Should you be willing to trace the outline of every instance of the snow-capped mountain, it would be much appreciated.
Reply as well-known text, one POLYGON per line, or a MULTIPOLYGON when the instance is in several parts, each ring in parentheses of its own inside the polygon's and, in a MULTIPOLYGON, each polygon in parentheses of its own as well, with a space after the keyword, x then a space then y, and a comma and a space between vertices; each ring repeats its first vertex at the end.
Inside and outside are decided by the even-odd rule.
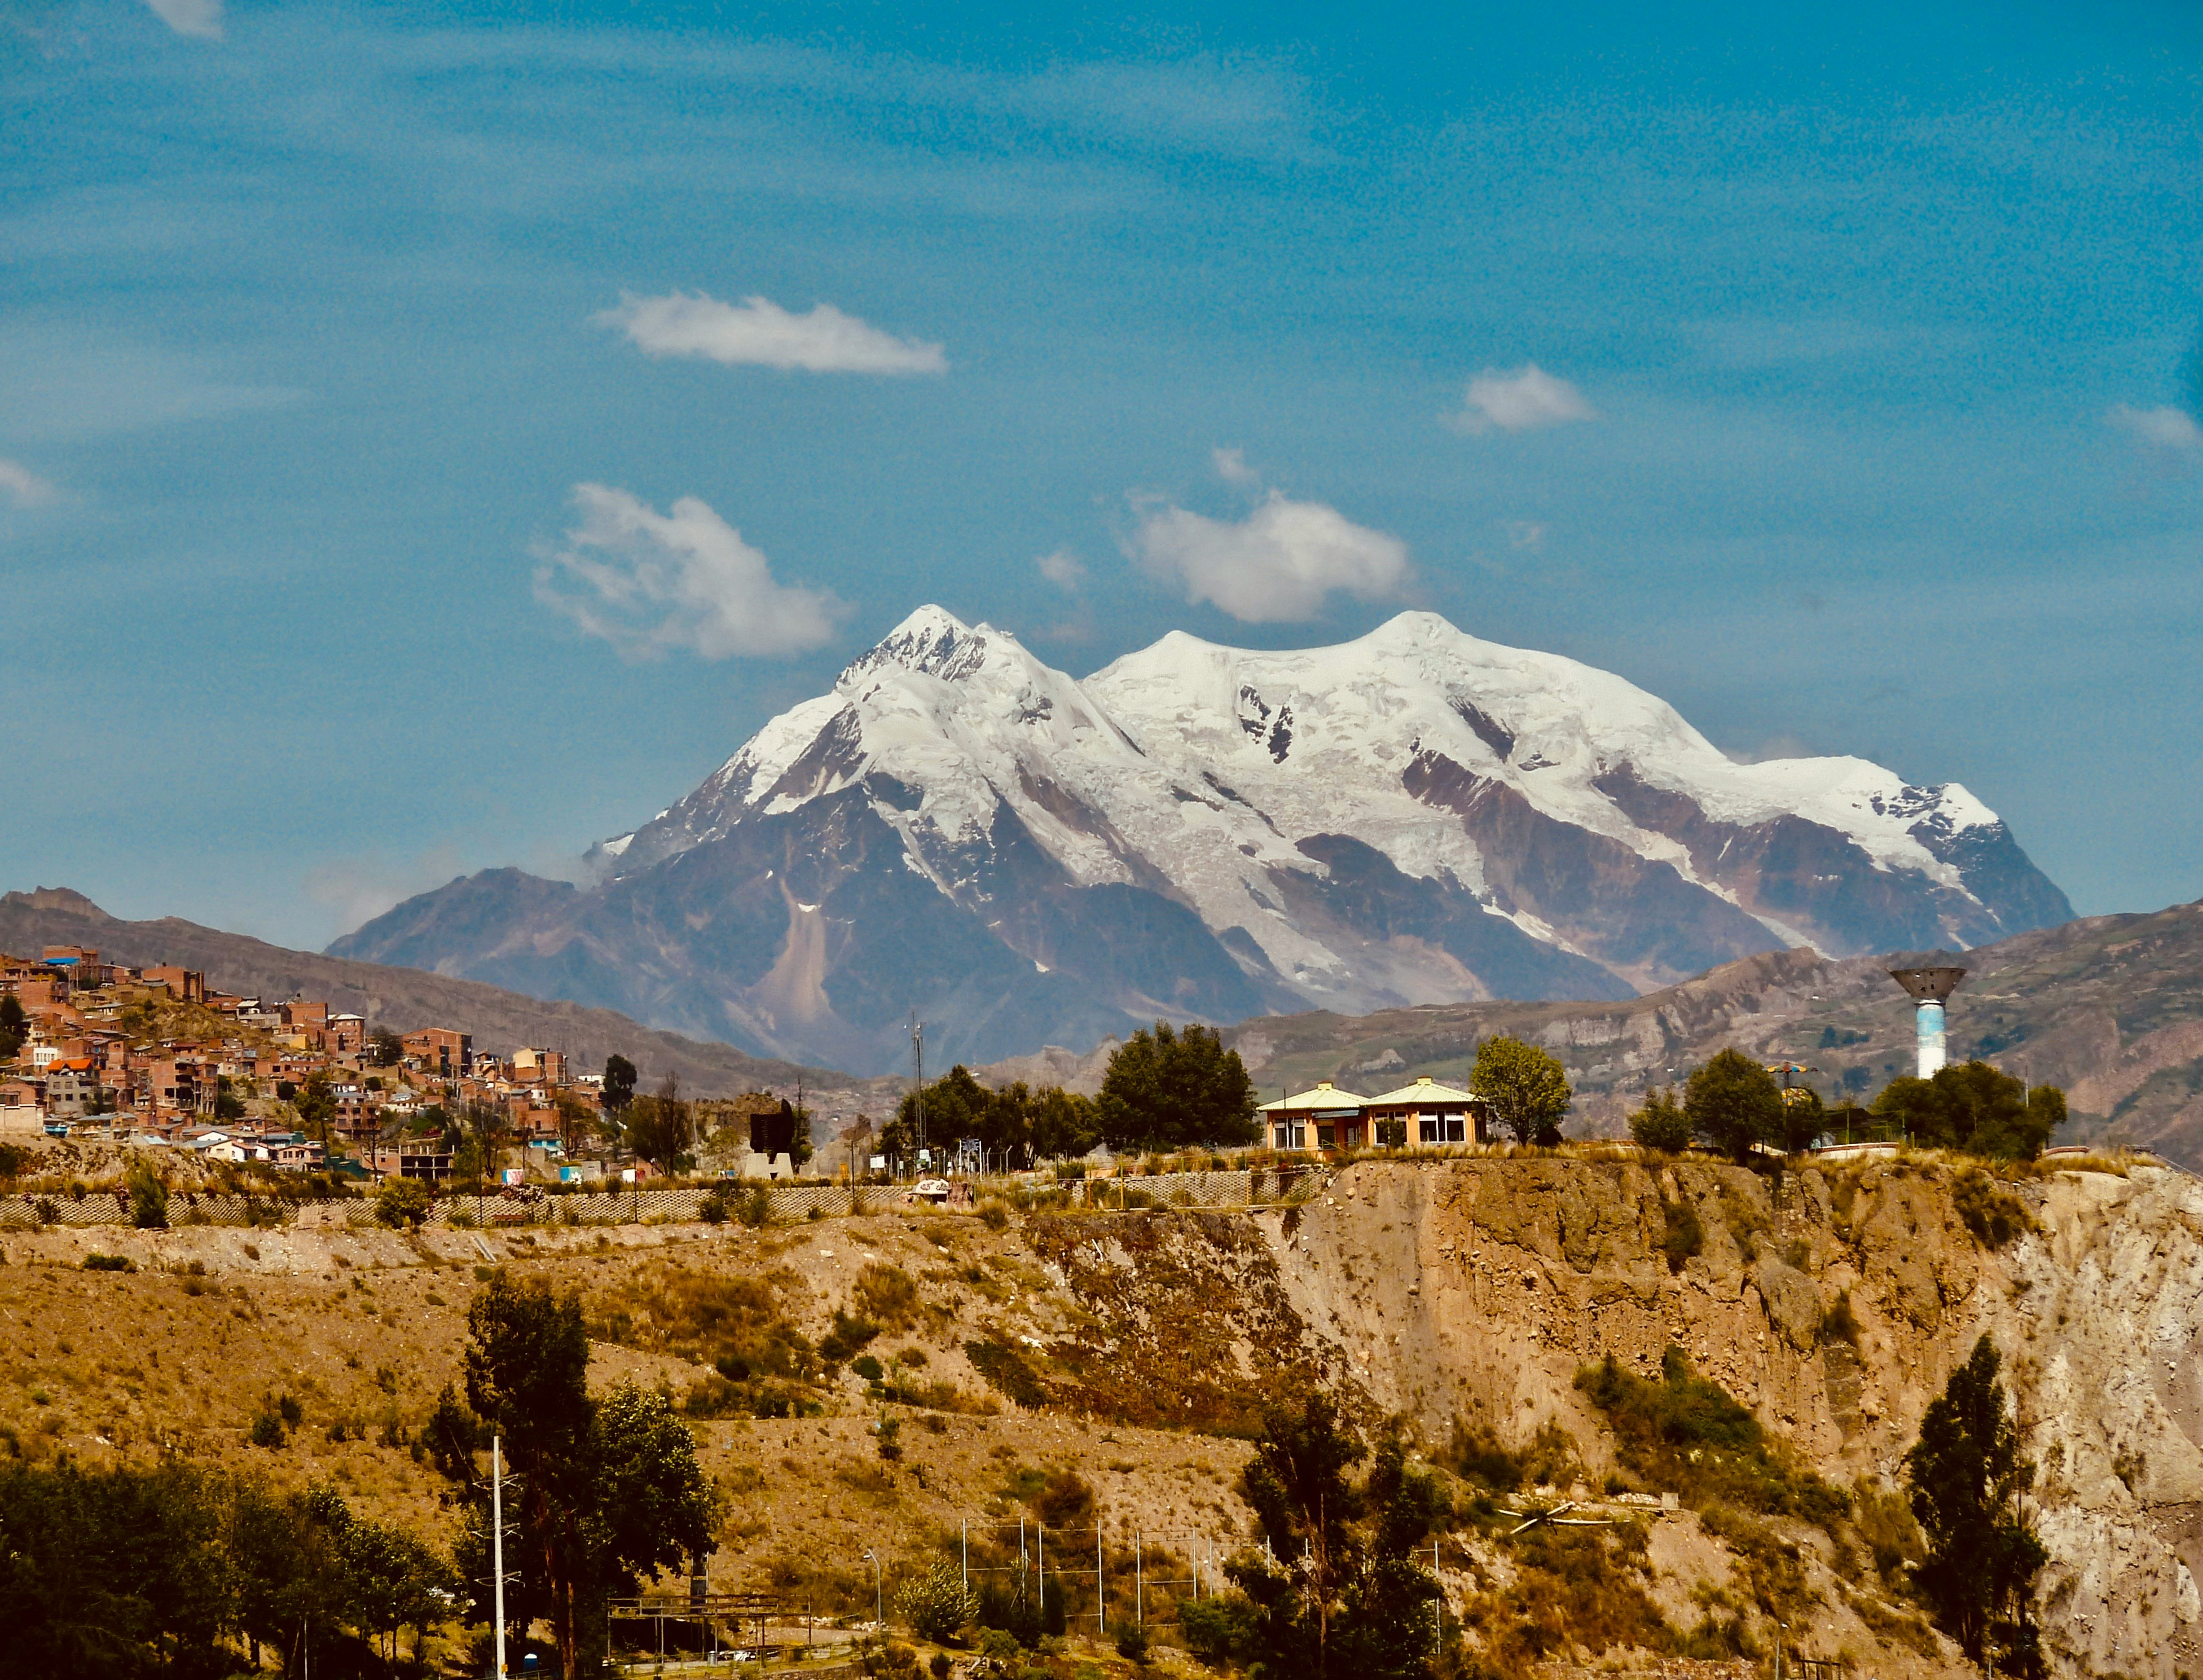
POLYGON ((1035 659, 1013 636, 925 606, 842 672, 831 691, 771 720, 704 784, 650 822, 596 849, 602 883, 586 890, 494 871, 407 902, 330 949, 623 1009, 653 1024, 866 1071, 894 1064, 913 1009, 943 1054, 985 1060, 1055 1042, 1080 1047, 1157 1015, 1231 1020, 1267 1011, 1517 997, 1621 997, 1753 951, 1808 944, 1830 954, 1972 944, 2070 918, 2070 908, 1987 808, 1958 784, 1922 788, 1853 757, 1734 764, 1658 698, 1578 661, 1478 641, 1432 613, 1408 612, 1350 644, 1290 653, 1235 650, 1175 633, 1079 682, 1035 659))

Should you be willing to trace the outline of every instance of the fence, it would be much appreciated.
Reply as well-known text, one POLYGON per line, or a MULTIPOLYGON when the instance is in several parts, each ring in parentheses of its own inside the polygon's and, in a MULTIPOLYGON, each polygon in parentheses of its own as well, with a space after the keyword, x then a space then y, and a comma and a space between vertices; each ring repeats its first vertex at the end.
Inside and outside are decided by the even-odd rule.
MULTIPOLYGON (((510 1200, 494 1192, 441 1196, 431 1205, 429 1224, 484 1228, 592 1227, 694 1222, 700 1218, 706 1198, 718 1192, 736 1209, 759 1187, 729 1184, 720 1193, 706 1186, 663 1189, 598 1186, 510 1200)), ((1104 1211, 1120 1205, 1236 1209, 1290 1201, 1313 1189, 1322 1169, 1309 1165, 1072 1180, 1059 1186, 1073 1204, 1104 1211)), ((191 1192, 170 1192, 167 1215, 171 1226, 268 1227, 303 1223, 345 1228, 375 1226, 375 1201, 368 1197, 320 1201, 191 1192)), ((0 1198, 0 1229, 128 1226, 134 1222, 127 1191, 102 1192, 79 1197, 21 1195, 0 1198)), ((764 1187, 769 1216, 777 1223, 903 1206, 909 1186, 878 1186, 798 1183, 764 1187)), ((1005 1181, 981 1186, 981 1195, 1018 1188, 1005 1181)))

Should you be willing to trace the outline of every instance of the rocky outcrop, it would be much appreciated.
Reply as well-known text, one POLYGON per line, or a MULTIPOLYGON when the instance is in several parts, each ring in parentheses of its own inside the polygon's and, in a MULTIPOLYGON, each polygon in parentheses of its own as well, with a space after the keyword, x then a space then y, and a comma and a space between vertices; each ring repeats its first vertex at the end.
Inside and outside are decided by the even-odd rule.
MULTIPOLYGON (((1378 1162, 1351 1165, 1292 1219, 1266 1216, 1288 1290, 1302 1316, 1333 1340, 1375 1413, 1403 1416, 1429 1440, 1479 1421, 1514 1440, 1558 1420, 1596 1457, 1603 1426, 1573 1385, 1577 1370, 1609 1355, 1649 1375, 1674 1343, 1842 1487, 1862 1476, 1895 1486, 1923 1411, 1984 1333, 1998 1346, 2038 1481, 2031 1509, 2052 1559, 2043 1577, 2042 1619, 2058 1673, 2173 1679, 2196 1668, 2203 1567, 2203 1183, 2176 1171, 2063 1172, 2001 1186, 2024 1204, 2038 1227, 1992 1252, 1970 1231, 1953 1195, 1956 1168, 1906 1162, 1811 1168, 1775 1181, 1724 1165, 1481 1158, 1434 1163, 1378 1162), (1665 1252, 1671 1210, 1688 1204, 1703 1234, 1696 1253, 1665 1252), (1840 1297, 1854 1330, 1828 1314, 1840 1297)), ((1849 1616, 1832 1581, 1825 1608, 1856 1653, 1887 1672, 1910 1660, 1849 1616)))

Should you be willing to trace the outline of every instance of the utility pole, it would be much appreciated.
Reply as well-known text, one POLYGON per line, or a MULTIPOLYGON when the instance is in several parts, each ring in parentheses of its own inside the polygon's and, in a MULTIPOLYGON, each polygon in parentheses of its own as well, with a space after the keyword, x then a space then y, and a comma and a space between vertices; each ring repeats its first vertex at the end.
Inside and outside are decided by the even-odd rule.
POLYGON ((923 1101, 923 1025, 918 1020, 913 1008, 910 1015, 909 1029, 913 1050, 913 1134, 911 1145, 913 1167, 925 1148, 925 1129, 923 1101))
POLYGON ((504 1603, 505 1581, 502 1559, 501 1471, 501 1436, 493 1435, 493 1562, 494 1623, 494 1680, 506 1680, 505 1607, 504 1603))
POLYGON ((1102 1528, 1097 1513, 1095 1528, 1096 1547, 1096 1609, 1097 1638, 1106 1638, 1104 1571, 1102 1528))

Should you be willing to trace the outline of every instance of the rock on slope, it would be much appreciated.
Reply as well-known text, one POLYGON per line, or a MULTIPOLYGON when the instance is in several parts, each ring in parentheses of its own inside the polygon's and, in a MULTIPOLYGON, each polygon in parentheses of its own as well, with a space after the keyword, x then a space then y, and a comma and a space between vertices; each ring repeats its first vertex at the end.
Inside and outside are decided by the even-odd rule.
POLYGON ((494 870, 408 902, 331 946, 334 954, 462 973, 523 991, 617 1007, 657 1025, 873 1072, 900 1061, 900 1023, 916 1007, 952 1056, 981 1060, 1096 1040, 1156 1014, 1223 1020, 1312 1005, 1344 1009, 1497 997, 1621 998, 1733 957, 1804 944, 1840 955, 1895 946, 1977 944, 2071 914, 1993 813, 1960 786, 1919 787, 1857 758, 1733 764, 1663 702, 1614 676, 1562 658, 1481 642, 1430 613, 1408 612, 1351 644, 1286 654, 1231 649, 1176 633, 1080 682, 1038 661, 1007 634, 924 607, 841 674, 832 691, 774 719, 701 786, 647 824, 597 849, 607 879, 587 890, 494 870))

